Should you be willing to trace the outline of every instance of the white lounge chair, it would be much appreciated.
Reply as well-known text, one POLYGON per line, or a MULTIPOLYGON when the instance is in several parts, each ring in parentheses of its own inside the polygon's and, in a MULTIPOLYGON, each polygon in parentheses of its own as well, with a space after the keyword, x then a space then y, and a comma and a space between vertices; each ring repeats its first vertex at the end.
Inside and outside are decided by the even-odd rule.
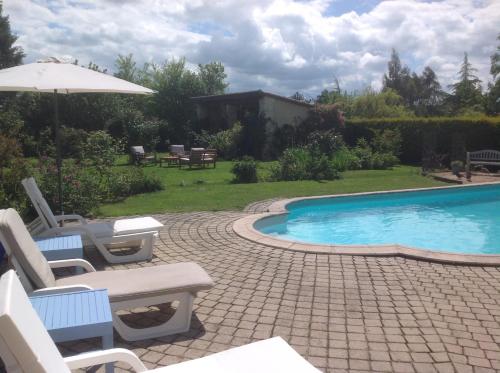
POLYGON ((111 223, 89 223, 79 215, 65 215, 55 216, 47 203, 38 187, 34 178, 30 177, 21 181, 40 218, 31 225, 31 234, 45 237, 75 233, 81 234, 85 245, 94 245, 109 263, 125 263, 134 261, 151 260, 154 241, 163 225, 152 217, 145 217, 117 220, 111 223), (127 255, 114 255, 111 249, 124 248, 139 248, 134 253, 127 255), (60 222, 68 222, 70 221, 75 223, 65 226, 59 226, 60 222))
POLYGON ((79 355, 63 358, 29 301, 14 271, 9 271, 0 278, 0 355, 8 372, 51 373, 68 373, 72 370, 113 362, 123 362, 128 364, 137 372, 166 373, 192 373, 196 372, 213 373, 316 373, 320 372, 304 359, 295 351, 280 337, 276 337, 235 348, 201 358, 173 365, 152 370, 148 370, 135 354, 129 350, 120 348, 83 353, 79 355))
POLYGON ((27 292, 39 293, 53 293, 88 289, 107 288, 113 315, 113 325, 124 340, 137 340, 162 336, 184 332, 190 329, 193 300, 197 292, 210 289, 214 284, 212 279, 198 264, 189 262, 122 270, 101 271, 97 272, 90 263, 82 259, 61 260, 48 262, 38 249, 18 213, 14 209, 0 210, 0 238, 5 248, 10 261, 16 270, 27 292), (163 324, 147 328, 133 328, 125 324, 116 313, 117 311, 175 302, 180 302, 173 316, 163 324), (51 269, 69 266, 82 267, 87 273, 56 279, 51 269))

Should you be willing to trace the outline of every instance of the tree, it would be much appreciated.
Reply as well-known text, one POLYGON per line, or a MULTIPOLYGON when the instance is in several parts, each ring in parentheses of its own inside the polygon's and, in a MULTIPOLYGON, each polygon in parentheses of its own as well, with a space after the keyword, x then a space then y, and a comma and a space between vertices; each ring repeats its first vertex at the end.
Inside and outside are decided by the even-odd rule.
POLYGON ((411 75, 410 69, 406 66, 402 66, 399 56, 396 50, 392 48, 391 58, 388 64, 388 73, 383 76, 383 90, 393 89, 397 94, 401 96, 407 105, 413 105, 415 93, 415 83, 411 75))
POLYGON ((138 69, 136 63, 133 59, 133 55, 129 54, 125 56, 119 54, 115 62, 115 66, 117 70, 113 76, 126 80, 130 82, 137 83, 138 81, 138 69))
POLYGON ((370 118, 395 117, 410 116, 414 114, 405 107, 403 98, 395 91, 391 89, 387 89, 381 92, 376 92, 369 88, 364 91, 361 95, 354 98, 351 109, 351 110, 345 114, 349 117, 370 118))
POLYGON ((464 52, 464 59, 458 74, 459 76, 459 81, 451 85, 452 91, 451 99, 453 103, 456 112, 478 111, 482 111, 481 105, 483 101, 481 85, 480 86, 481 81, 475 74, 478 69, 473 68, 468 58, 468 54, 464 52))
POLYGON ((415 105, 415 111, 417 115, 436 115, 440 114, 440 107, 444 98, 444 93, 438 80, 437 76, 430 66, 424 68, 421 77, 417 76, 415 80, 417 84, 417 95, 415 105))
POLYGON ((199 77, 201 81, 203 87, 204 95, 212 95, 223 94, 228 85, 225 81, 227 77, 224 71, 224 65, 220 62, 212 62, 204 65, 200 64, 198 65, 199 73, 199 77))
POLYGON ((289 97, 297 101, 309 103, 313 100, 312 99, 306 98, 305 95, 298 91, 289 97))
POLYGON ((342 91, 338 77, 334 77, 334 86, 333 90, 329 91, 326 89, 323 90, 319 96, 317 96, 316 101, 317 104, 335 104, 338 109, 339 110, 349 116, 351 109, 355 93, 349 93, 345 90, 342 91))
POLYGON ((167 138, 174 143, 187 141, 188 135, 191 131, 191 124, 194 118, 194 108, 190 98, 194 96, 199 96, 205 93, 203 84, 197 73, 186 68, 186 62, 184 58, 176 60, 177 59, 168 60, 161 65, 151 65, 150 72, 151 88, 158 92, 151 97, 152 102, 151 115, 167 121, 169 124, 170 133, 161 135, 163 140, 167 138))
MULTIPOLYGON (((500 44, 496 47, 496 51, 491 57, 491 65, 490 72, 493 77, 493 82, 488 84, 488 90, 486 106, 486 110, 488 114, 500 114, 500 44)), ((500 33, 497 38, 500 43, 500 33)))
POLYGON ((25 56, 22 48, 18 46, 13 46, 17 39, 17 36, 13 35, 11 31, 9 17, 2 15, 2 5, 0 2, 0 69, 16 66, 21 64, 22 60, 25 56))
MULTIPOLYGON (((500 44, 496 47, 496 51, 491 57, 491 65, 490 72, 495 80, 500 73, 500 44)), ((497 37, 497 39, 500 43, 500 33, 497 37)))

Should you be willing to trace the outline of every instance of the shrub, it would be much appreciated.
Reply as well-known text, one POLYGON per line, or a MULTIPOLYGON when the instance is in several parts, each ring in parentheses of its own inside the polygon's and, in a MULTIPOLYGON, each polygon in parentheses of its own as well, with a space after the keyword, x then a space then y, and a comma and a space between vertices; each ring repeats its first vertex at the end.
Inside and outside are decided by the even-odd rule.
POLYGON ((160 134, 168 131, 168 124, 166 121, 157 119, 146 120, 139 117, 134 120, 126 123, 127 127, 127 147, 130 148, 130 146, 142 145, 147 152, 151 152, 155 151, 160 142, 160 134))
POLYGON ((114 164, 119 149, 117 141, 112 138, 109 134, 104 131, 95 131, 88 134, 88 136, 82 148, 82 161, 87 164, 96 168, 101 173, 103 173, 110 169, 114 164))
POLYGON ((384 130, 375 130, 375 135, 372 141, 372 146, 374 151, 380 153, 388 153, 393 155, 397 157, 401 154, 401 149, 402 141, 401 132, 397 129, 386 129, 384 130))
POLYGON ((80 156, 86 143, 89 133, 82 129, 77 129, 69 127, 61 127, 60 131, 61 143, 61 153, 63 157, 70 158, 76 158, 80 156))
MULTIPOLYGON (((63 167, 63 205, 65 212, 76 213, 83 215, 88 215, 97 210, 100 203, 116 201, 135 194, 158 191, 164 189, 161 180, 153 175, 147 175, 141 167, 135 167, 106 170, 106 177, 101 177, 98 170, 94 167, 88 167, 81 163, 65 159, 63 167)), ((35 170, 37 182, 51 208, 55 211, 59 211, 58 194, 57 171, 54 160, 46 157, 41 157, 35 170)))
POLYGON ((278 166, 272 169, 271 171, 273 179, 278 180, 292 181, 297 180, 304 180, 308 178, 308 172, 307 168, 310 163, 310 154, 305 148, 291 148, 285 150, 282 156, 279 160, 278 166))
POLYGON ((278 165, 271 169, 271 177, 273 180, 284 181, 307 180, 331 180, 339 177, 338 171, 331 160, 325 154, 306 148, 292 148, 284 151, 283 155, 279 160, 278 165))
POLYGON ((114 170, 110 176, 106 200, 110 202, 125 198, 126 197, 137 194, 159 191, 164 189, 161 179, 155 175, 149 175, 145 174, 143 168, 139 167, 132 167, 122 170, 114 170))
MULTIPOLYGON (((82 129, 74 129, 76 128, 62 126, 59 131, 60 135, 61 151, 62 157, 69 158, 81 158, 82 156, 83 148, 86 142, 89 133, 82 129)), ((29 140, 27 145, 31 148, 36 148, 36 152, 38 155, 55 157, 56 151, 54 137, 54 133, 51 127, 48 127, 40 132, 39 138, 38 142, 35 142, 35 146, 29 144, 29 140)))
POLYGON ((389 150, 396 152, 399 148, 398 136, 397 131, 392 131, 385 136, 383 131, 375 136, 370 145, 366 139, 362 138, 358 139, 356 146, 352 150, 352 152, 359 161, 359 165, 361 169, 386 169, 394 166, 399 163, 399 158, 389 150))
MULTIPOLYGON (((103 189, 98 177, 92 169, 85 167, 71 160, 65 160, 63 168, 63 208, 66 213, 74 213, 86 215, 97 208, 103 194, 103 189)), ((53 211, 59 211, 58 192, 58 182, 57 169, 53 158, 43 157, 39 161, 36 170, 36 180, 43 194, 53 211)))
POLYGON ((460 177, 460 171, 462 171, 464 166, 463 162, 458 160, 454 160, 456 161, 452 161, 450 165, 452 172, 455 176, 460 177))
POLYGON ((393 154, 387 153, 381 153, 375 152, 372 156, 371 164, 373 169, 387 169, 393 167, 398 164, 399 164, 399 159, 395 156, 393 154))
POLYGON ((10 167, 6 168, 1 171, 0 196, 0 209, 13 208, 17 210, 22 217, 33 217, 31 209, 31 204, 21 184, 21 180, 31 175, 28 163, 23 158, 18 158, 10 162, 10 167))
POLYGON ((15 208, 22 216, 26 216, 30 210, 30 206, 25 193, 21 185, 21 180, 29 175, 29 164, 24 159, 20 144, 21 130, 23 122, 19 115, 15 112, 10 110, 5 110, 0 113, 0 208, 15 208))
POLYGON ((332 162, 335 168, 340 172, 348 170, 354 170, 361 169, 361 164, 360 160, 352 150, 344 146, 335 153, 332 158, 332 162))
POLYGON ((258 181, 257 172, 257 163, 252 157, 246 156, 241 159, 241 160, 236 162, 232 167, 231 171, 234 175, 233 182, 238 183, 255 183, 258 181))
POLYGON ((208 148, 216 149, 218 152, 218 156, 224 159, 233 159, 237 156, 238 146, 240 140, 243 127, 239 122, 236 122, 232 128, 214 133, 216 134, 211 134, 206 131, 203 131, 199 134, 195 134, 195 143, 208 148))
POLYGON ((308 168, 308 179, 319 180, 331 180, 339 178, 339 172, 335 167, 333 163, 328 156, 319 152, 315 151, 310 151, 310 162, 308 168))
POLYGON ((372 169, 372 159, 373 153, 371 148, 368 142, 365 138, 359 138, 355 146, 352 150, 353 154, 358 158, 361 169, 372 169))
POLYGON ((314 150, 326 155, 331 156, 337 151, 341 148, 345 146, 344 142, 341 135, 337 132, 332 129, 331 130, 321 131, 315 131, 310 134, 307 138, 307 147, 314 150))

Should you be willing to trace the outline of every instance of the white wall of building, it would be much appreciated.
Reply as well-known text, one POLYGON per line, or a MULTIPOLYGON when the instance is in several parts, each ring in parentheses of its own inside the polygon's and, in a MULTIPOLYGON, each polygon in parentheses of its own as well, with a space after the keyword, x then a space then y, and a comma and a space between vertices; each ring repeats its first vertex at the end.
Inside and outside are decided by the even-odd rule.
POLYGON ((260 114, 264 113, 265 116, 269 118, 279 127, 285 124, 296 125, 306 119, 309 114, 310 108, 304 105, 300 105, 275 98, 271 96, 264 96, 260 98, 259 107, 260 114))

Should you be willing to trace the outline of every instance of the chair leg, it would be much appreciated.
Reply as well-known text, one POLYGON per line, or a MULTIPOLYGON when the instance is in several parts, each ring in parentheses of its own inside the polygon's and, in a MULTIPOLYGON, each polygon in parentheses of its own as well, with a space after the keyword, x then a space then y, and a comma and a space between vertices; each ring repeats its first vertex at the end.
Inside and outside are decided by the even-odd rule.
POLYGON ((127 247, 133 247, 133 241, 130 240, 121 242, 120 243, 119 238, 111 238, 108 243, 107 241, 95 243, 95 246, 107 262, 114 264, 125 263, 140 261, 148 261, 152 259, 154 239, 159 235, 157 234, 151 234, 141 240, 140 248, 136 253, 129 255, 115 255, 110 250, 113 246, 126 248, 127 247), (108 245, 111 247, 106 247, 108 245))
POLYGON ((173 294, 120 302, 112 302, 111 306, 113 314, 113 325, 117 332, 124 340, 133 341, 148 339, 180 333, 188 331, 190 326, 194 296, 194 294, 187 292, 173 294), (145 328, 134 328, 125 324, 121 318, 115 312, 122 310, 129 310, 135 308, 174 302, 175 301, 179 302, 177 309, 172 317, 164 323, 156 326, 145 328))

